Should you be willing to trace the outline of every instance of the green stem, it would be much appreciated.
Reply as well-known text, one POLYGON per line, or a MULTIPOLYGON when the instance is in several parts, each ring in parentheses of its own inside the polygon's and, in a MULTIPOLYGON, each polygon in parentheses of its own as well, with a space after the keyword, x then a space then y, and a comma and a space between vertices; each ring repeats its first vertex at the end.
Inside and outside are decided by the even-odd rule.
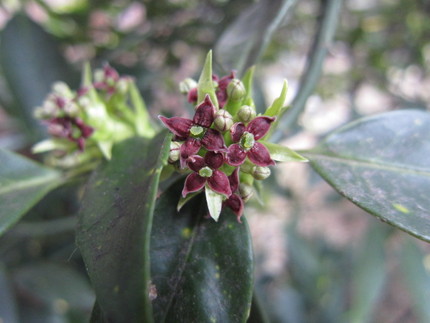
POLYGON ((296 123, 299 116, 305 106, 307 100, 314 90, 320 77, 323 63, 329 48, 333 40, 338 22, 343 0, 322 0, 320 9, 322 14, 319 22, 316 27, 317 32, 315 36, 314 41, 308 55, 306 68, 301 80, 299 90, 292 103, 292 107, 285 110, 289 112, 279 123, 279 131, 275 133, 272 140, 278 142, 283 139, 283 133, 290 128, 292 124, 296 123))

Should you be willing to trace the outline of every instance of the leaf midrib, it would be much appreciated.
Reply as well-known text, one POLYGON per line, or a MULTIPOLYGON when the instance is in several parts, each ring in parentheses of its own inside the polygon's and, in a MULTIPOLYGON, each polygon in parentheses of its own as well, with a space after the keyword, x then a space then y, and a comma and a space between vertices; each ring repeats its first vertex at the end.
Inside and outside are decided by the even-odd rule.
MULTIPOLYGON (((360 166, 365 166, 371 168, 384 170, 407 174, 421 175, 425 176, 430 177, 430 170, 421 169, 413 167, 406 165, 402 166, 398 164, 383 163, 374 161, 363 160, 359 159, 351 159, 343 156, 335 155, 327 155, 310 152, 302 152, 300 153, 306 156, 314 156, 319 158, 333 161, 346 164, 350 164, 360 166)), ((313 161, 310 159, 311 163, 313 161)))
POLYGON ((44 176, 40 176, 29 179, 23 180, 16 182, 10 184, 5 187, 1 187, 0 190, 0 195, 1 195, 28 188, 35 187, 45 184, 49 184, 54 185, 58 183, 60 178, 58 173, 50 173, 52 174, 47 174, 44 176), (54 180, 58 180, 55 182, 50 182, 54 180))

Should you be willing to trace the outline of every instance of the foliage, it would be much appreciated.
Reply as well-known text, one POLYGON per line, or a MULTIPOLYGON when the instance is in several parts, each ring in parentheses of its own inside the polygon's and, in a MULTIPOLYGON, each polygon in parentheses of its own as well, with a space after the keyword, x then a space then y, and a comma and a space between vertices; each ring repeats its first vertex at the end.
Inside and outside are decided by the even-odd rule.
MULTIPOLYGON (((402 1, 364 9, 348 4, 343 13, 341 0, 325 0, 318 3, 272 0, 261 0, 253 5, 243 1, 165 1, 144 2, 73 1, 63 6, 37 0, 45 18, 34 22, 24 12, 32 13, 31 4, 21 3, 22 7, 1 31, 0 61, 1 65, 0 102, 15 123, 2 137, 11 138, 8 149, 0 148, 0 321, 129 322, 259 322, 341 321, 366 322, 380 319, 385 311, 377 310, 391 285, 409 292, 408 319, 430 320, 427 301, 430 284, 426 247, 398 234, 396 227, 424 241, 430 242, 429 170, 428 166, 430 113, 424 112, 428 97, 420 91, 410 97, 396 76, 418 70, 424 82, 428 73, 428 26, 423 13, 428 7, 416 1, 402 1), (303 235, 300 222, 306 214, 305 198, 286 185, 273 162, 308 162, 315 171, 307 184, 310 191, 324 180, 349 201, 391 226, 368 219, 369 228, 355 245, 335 246, 324 237, 303 235), (349 92, 351 122, 324 135, 312 149, 295 152, 284 144, 285 137, 309 130, 299 119, 313 92, 326 101, 346 88, 349 92), (276 203, 277 195, 290 204, 292 210, 282 210, 286 246, 281 246, 288 256, 280 275, 272 274, 261 264, 270 255, 253 246, 251 239, 256 217, 264 219, 268 206, 276 203), (270 103, 262 94, 264 63, 284 60, 285 49, 307 59, 298 81, 290 76, 270 103), (386 89, 395 107, 415 107, 396 111, 390 105, 382 109, 388 112, 363 118, 356 99, 359 88, 369 82, 386 89), (347 45, 353 63, 347 73, 332 75, 322 68, 340 22, 337 39, 347 45), (402 277, 403 285, 397 286, 397 276, 387 272, 386 258, 399 265, 394 274, 402 277), (210 47, 200 77, 186 67, 202 61, 210 47), (180 98, 175 81, 186 76, 180 87, 187 100, 180 98), (394 14, 400 10, 405 12, 406 24, 394 14), (180 117, 188 110, 191 119, 180 117), (306 49, 298 39, 307 39, 306 49), (78 85, 79 69, 83 75, 78 85)), ((330 205, 340 209, 345 200, 331 194, 330 205)), ((7 13, 11 5, 2 5, 7 13)))

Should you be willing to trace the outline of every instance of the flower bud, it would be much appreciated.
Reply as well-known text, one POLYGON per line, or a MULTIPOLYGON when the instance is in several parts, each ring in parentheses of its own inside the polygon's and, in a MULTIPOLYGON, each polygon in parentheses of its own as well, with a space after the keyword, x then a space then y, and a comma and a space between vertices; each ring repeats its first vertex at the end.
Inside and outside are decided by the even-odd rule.
POLYGON ((116 85, 116 88, 119 93, 124 94, 128 91, 129 85, 130 80, 129 79, 125 77, 121 77, 118 81, 116 85))
POLYGON ((181 144, 179 142, 173 141, 170 144, 170 150, 168 160, 169 163, 173 163, 179 160, 180 154, 180 148, 181 144))
POLYGON ((260 166, 256 166, 253 170, 252 175, 256 180, 263 180, 269 177, 271 173, 270 169, 267 167, 260 166))
POLYGON ((190 78, 185 78, 179 85, 179 89, 182 94, 187 95, 190 91, 192 89, 197 87, 197 82, 194 80, 190 78))
POLYGON ((243 105, 239 110, 237 114, 238 120, 244 123, 247 123, 254 119, 256 116, 256 112, 254 108, 250 106, 246 105, 243 105))
POLYGON ((230 130, 230 129, 234 123, 233 121, 233 117, 232 116, 228 111, 221 109, 222 110, 218 110, 215 114, 214 124, 215 128, 221 132, 224 132, 230 130))
POLYGON ((244 183, 241 183, 239 187, 239 191, 240 195, 241 196, 243 201, 246 202, 253 196, 254 192, 254 190, 252 186, 244 183))
POLYGON ((232 79, 228 85, 227 90, 227 94, 229 99, 233 101, 238 101, 242 99, 245 96, 246 92, 245 88, 242 82, 238 79, 232 79))

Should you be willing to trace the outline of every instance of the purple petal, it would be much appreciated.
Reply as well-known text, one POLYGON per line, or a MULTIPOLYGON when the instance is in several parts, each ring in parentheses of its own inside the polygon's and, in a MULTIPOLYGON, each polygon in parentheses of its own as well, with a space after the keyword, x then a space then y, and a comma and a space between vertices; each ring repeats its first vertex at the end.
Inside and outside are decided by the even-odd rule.
POLYGON ((226 148, 222 134, 218 131, 214 129, 208 128, 204 136, 201 140, 202 144, 207 150, 212 151, 224 151, 227 149, 226 148))
POLYGON ((276 119, 275 117, 259 116, 261 117, 257 117, 251 121, 248 125, 246 130, 254 135, 254 140, 258 140, 266 135, 270 128, 271 123, 276 119))
POLYGON ((93 132, 94 132, 94 128, 91 127, 85 124, 81 119, 77 118, 75 121, 76 124, 80 130, 82 134, 82 137, 86 138, 90 137, 93 132))
POLYGON ((180 165, 183 169, 186 165, 186 160, 187 160, 189 156, 196 155, 199 150, 201 146, 201 141, 194 138, 189 138, 181 145, 180 150, 180 165))
POLYGON ((189 103, 193 103, 197 102, 198 98, 198 91, 197 86, 196 88, 192 88, 188 93, 187 99, 189 103))
POLYGON ((215 108, 210 99, 209 95, 206 95, 204 100, 196 109, 193 119, 194 124, 196 124, 201 126, 205 128, 209 128, 212 124, 214 120, 214 118, 215 108))
POLYGON ((227 163, 232 166, 238 166, 242 164, 245 160, 247 154, 246 153, 239 145, 240 144, 233 144, 228 147, 227 156, 227 163))
POLYGON ((231 74, 223 77, 218 81, 218 89, 216 90, 216 94, 220 108, 223 108, 227 101, 228 97, 227 93, 227 89, 228 85, 233 78, 235 78, 235 72, 233 71, 232 70, 231 74))
POLYGON ((229 207, 234 212, 237 217, 237 221, 240 223, 242 223, 240 219, 243 213, 244 205, 242 198, 236 194, 232 194, 228 200, 226 202, 225 200, 225 205, 229 207))
POLYGON ((234 123, 230 130, 232 141, 236 143, 237 141, 238 143, 245 130, 246 130, 246 126, 241 122, 234 123))
POLYGON ((183 190, 182 192, 182 196, 184 197, 188 194, 194 192, 196 192, 203 188, 206 182, 206 178, 202 177, 196 173, 192 173, 187 176, 187 177, 185 181, 183 190))
POLYGON ((189 119, 178 117, 167 118, 163 116, 159 116, 159 118, 170 131, 177 136, 183 138, 185 138, 189 137, 189 131, 193 124, 193 121, 189 119))
POLYGON ((226 174, 221 171, 217 170, 214 170, 213 175, 207 179, 208 184, 211 189, 216 192, 220 194, 222 194, 228 197, 232 194, 230 187, 228 178, 226 174))
POLYGON ((188 158, 186 161, 188 167, 195 172, 199 172, 200 169, 206 166, 205 159, 202 157, 198 155, 194 155, 189 157, 188 158))
POLYGON ((239 185, 239 168, 236 168, 233 172, 228 178, 229 178, 230 185, 232 192, 234 192, 238 189, 239 185))
POLYGON ((273 165, 276 163, 271 159, 270 154, 266 147, 262 144, 258 142, 256 142, 252 148, 248 151, 247 155, 250 161, 256 165, 259 166, 266 166, 273 165))
POLYGON ((223 154, 219 152, 210 151, 208 152, 207 152, 204 158, 206 164, 212 169, 216 169, 220 168, 223 164, 225 159, 223 154))

